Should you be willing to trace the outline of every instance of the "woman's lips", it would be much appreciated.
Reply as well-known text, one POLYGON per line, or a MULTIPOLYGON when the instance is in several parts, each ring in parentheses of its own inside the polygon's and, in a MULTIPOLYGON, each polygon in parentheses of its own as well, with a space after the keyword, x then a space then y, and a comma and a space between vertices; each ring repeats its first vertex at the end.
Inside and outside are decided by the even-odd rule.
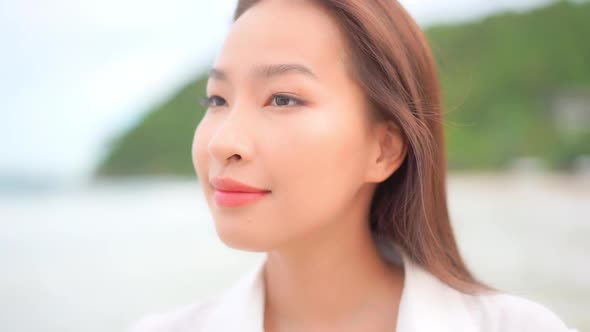
POLYGON ((255 202, 267 195, 270 191, 265 189, 257 188, 227 177, 215 177, 210 180, 210 182, 215 189, 214 198, 218 205, 226 206, 230 207, 243 205, 255 202))
POLYGON ((216 189, 214 193, 214 198, 217 204, 219 205, 231 207, 239 206, 252 203, 257 201, 266 196, 271 191, 251 192, 225 191, 218 189, 216 189))

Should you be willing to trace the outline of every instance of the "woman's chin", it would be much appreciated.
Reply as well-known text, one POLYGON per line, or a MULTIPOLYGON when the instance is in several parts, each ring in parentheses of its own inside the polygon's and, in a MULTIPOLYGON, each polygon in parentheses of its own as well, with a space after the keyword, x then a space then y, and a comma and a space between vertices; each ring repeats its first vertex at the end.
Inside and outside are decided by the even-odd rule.
POLYGON ((225 244, 227 247, 242 251, 261 252, 267 252, 272 246, 272 244, 265 240, 265 236, 252 230, 246 230, 233 227, 227 227, 216 225, 217 234, 221 242, 225 244))

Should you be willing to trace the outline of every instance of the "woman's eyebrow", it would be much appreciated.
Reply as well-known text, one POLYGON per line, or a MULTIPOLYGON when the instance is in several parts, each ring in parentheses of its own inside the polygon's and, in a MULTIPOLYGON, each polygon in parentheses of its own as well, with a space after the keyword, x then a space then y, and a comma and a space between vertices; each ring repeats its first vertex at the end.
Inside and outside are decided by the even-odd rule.
POLYGON ((287 74, 292 72, 301 74, 317 80, 317 76, 313 72, 313 71, 304 65, 295 63, 291 63, 289 64, 263 65, 264 66, 255 67, 253 71, 255 76, 260 78, 264 78, 268 79, 273 77, 282 75, 287 74))
MULTIPOLYGON (((311 69, 304 65, 295 63, 290 63, 286 64, 279 64, 263 65, 254 67, 252 71, 252 75, 256 78, 268 79, 279 76, 291 73, 297 73, 302 74, 309 77, 313 79, 318 79, 311 69)), ((227 72, 221 69, 217 68, 212 68, 209 73, 209 78, 221 81, 225 81, 229 82, 229 78, 227 72)))

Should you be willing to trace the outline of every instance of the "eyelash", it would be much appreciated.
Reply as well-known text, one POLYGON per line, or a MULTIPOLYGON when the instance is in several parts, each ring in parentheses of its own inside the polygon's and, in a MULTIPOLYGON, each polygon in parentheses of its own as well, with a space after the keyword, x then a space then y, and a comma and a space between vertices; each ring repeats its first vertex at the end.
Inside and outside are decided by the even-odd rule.
MULTIPOLYGON (((277 105, 277 107, 283 107, 281 108, 290 107, 303 106, 304 102, 303 101, 299 99, 285 94, 278 93, 271 95, 271 100, 272 100, 277 97, 283 97, 287 98, 292 101, 296 101, 294 105, 277 105)), ((206 96, 201 99, 200 104, 204 107, 213 108, 220 107, 223 105, 214 105, 212 104, 213 100, 217 97, 221 99, 224 99, 217 95, 212 95, 214 96, 206 96)))

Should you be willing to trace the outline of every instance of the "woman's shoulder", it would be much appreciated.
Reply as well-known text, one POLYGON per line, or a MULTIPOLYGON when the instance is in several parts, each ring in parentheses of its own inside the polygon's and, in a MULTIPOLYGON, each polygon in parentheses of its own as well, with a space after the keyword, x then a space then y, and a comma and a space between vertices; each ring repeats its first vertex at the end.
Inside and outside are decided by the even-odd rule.
POLYGON ((161 332, 232 331, 259 331, 262 323, 264 305, 263 268, 265 260, 262 256, 232 284, 208 296, 189 304, 169 311, 147 315, 131 324, 127 332, 161 332))
POLYGON ((475 295, 477 306, 476 314, 481 319, 482 325, 490 327, 489 331, 502 331, 545 332, 575 332, 575 329, 569 329, 556 313, 547 307, 538 302, 536 302, 525 297, 505 292, 497 292, 483 295, 475 295))
POLYGON ((507 332, 576 332, 575 328, 570 330, 563 321, 549 308, 526 297, 503 291, 483 291, 473 294, 460 291, 443 282, 429 272, 405 258, 407 278, 406 283, 406 298, 402 300, 405 309, 412 321, 403 322, 409 327, 403 331, 426 331, 437 330, 452 331, 507 332), (429 313, 430 319, 421 320, 420 315, 429 313))
POLYGON ((167 311, 159 312, 146 315, 135 321, 128 327, 127 332, 165 332, 176 331, 180 332, 197 330, 204 322, 203 318, 206 317, 213 307, 216 299, 212 299, 204 300, 175 308, 167 311))

